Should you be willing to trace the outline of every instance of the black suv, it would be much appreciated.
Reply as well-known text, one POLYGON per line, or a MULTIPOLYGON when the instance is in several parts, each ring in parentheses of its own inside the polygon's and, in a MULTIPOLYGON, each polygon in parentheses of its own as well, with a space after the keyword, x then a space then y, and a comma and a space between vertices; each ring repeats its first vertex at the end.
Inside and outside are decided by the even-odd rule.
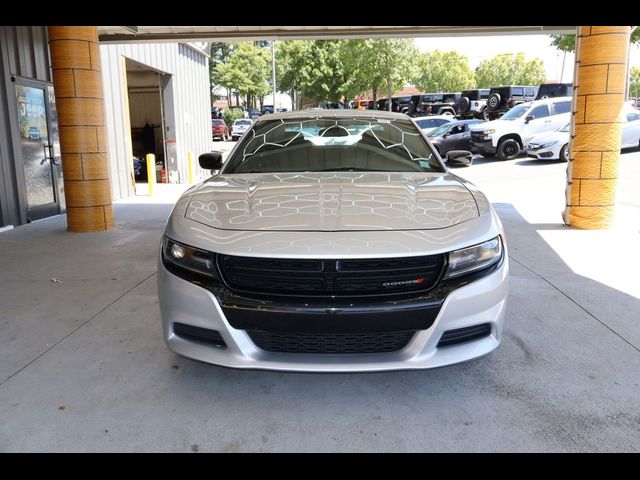
POLYGON ((484 118, 484 110, 486 107, 486 103, 490 93, 490 89, 474 89, 462 91, 458 104, 458 114, 464 118, 484 118))
POLYGON ((456 115, 458 114, 457 109, 461 95, 460 93, 429 93, 425 94, 412 96, 413 111, 409 110, 409 115, 413 116, 436 115, 440 115, 447 114, 456 115))
POLYGON ((536 97, 535 100, 557 97, 572 96, 573 92, 572 83, 550 83, 548 84, 541 84, 536 97))
POLYGON ((485 120, 492 120, 497 118, 516 105, 534 100, 538 92, 539 86, 502 86, 491 88, 484 113, 485 120))

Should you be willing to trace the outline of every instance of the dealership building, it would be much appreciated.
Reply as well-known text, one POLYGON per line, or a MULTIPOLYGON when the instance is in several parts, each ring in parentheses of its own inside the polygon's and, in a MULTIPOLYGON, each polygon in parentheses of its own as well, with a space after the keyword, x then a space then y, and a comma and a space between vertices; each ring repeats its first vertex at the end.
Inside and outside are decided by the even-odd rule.
POLYGON ((206 43, 99 43, 94 27, 67 27, 65 36, 65 27, 23 26, 0 26, 0 226, 18 225, 66 212, 71 222, 78 220, 79 231, 104 230, 114 224, 111 201, 135 195, 134 158, 145 164, 145 154, 155 154, 158 179, 176 183, 186 182, 188 172, 188 152, 199 153, 211 151, 209 57, 205 51, 206 43))

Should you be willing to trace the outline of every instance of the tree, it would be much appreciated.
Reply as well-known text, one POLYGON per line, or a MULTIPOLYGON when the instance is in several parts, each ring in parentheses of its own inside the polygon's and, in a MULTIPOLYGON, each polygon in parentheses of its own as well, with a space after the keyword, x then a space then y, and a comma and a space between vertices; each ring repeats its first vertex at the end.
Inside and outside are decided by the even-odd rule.
POLYGON ((297 41, 280 41, 276 43, 276 82, 278 91, 290 91, 292 94, 292 100, 295 96, 293 92, 300 91, 306 81, 305 66, 309 60, 309 52, 312 42, 296 40, 297 41))
MULTIPOLYGON (((344 87, 345 95, 349 98, 369 90, 373 92, 374 100, 376 100, 378 92, 385 91, 388 98, 392 96, 393 92, 401 88, 414 76, 415 60, 417 53, 413 39, 368 39, 364 40, 348 40, 343 42, 341 55, 348 75, 344 87)), ((387 107, 391 110, 391 101, 387 107)))
POLYGON ((475 70, 476 83, 478 88, 488 88, 501 85, 538 85, 545 82, 546 74, 542 60, 538 59, 527 61, 522 53, 515 54, 507 53, 498 55, 490 59, 482 61, 475 70))
MULTIPOLYGON (((562 51, 567 52, 575 52, 575 42, 576 38, 575 34, 564 34, 562 35, 550 35, 552 40, 551 45, 562 51)), ((636 27, 636 28, 631 34, 630 42, 633 44, 636 44, 640 43, 640 28, 636 27)))
POLYGON ((475 87, 475 77, 474 72, 469 65, 467 57, 455 51, 443 52, 436 49, 434 52, 419 53, 417 63, 418 67, 414 81, 415 86, 424 91, 431 92, 454 92, 475 87))
POLYGON ((239 94, 247 97, 248 104, 251 97, 265 95, 269 90, 269 81, 271 69, 270 56, 267 49, 257 46, 252 42, 242 42, 235 45, 231 53, 227 59, 226 63, 219 63, 216 67, 220 85, 237 90, 239 94))
POLYGON ((630 82, 629 95, 636 98, 640 96, 640 67, 631 67, 630 72, 631 81, 630 82))
MULTIPOLYGON (((212 42, 210 45, 210 56, 209 65, 210 81, 212 86, 217 86, 221 85, 219 72, 217 68, 218 65, 226 62, 233 49, 233 44, 222 42, 212 42)), ((227 88, 227 96, 229 103, 231 94, 229 88, 227 88)), ((212 92, 212 103, 216 100, 212 92)))

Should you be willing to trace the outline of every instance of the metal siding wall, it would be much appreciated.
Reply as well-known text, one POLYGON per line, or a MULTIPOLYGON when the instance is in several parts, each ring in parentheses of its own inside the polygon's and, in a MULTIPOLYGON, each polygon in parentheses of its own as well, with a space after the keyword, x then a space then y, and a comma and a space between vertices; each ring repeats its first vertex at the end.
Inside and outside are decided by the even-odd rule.
MULTIPOLYGON (((179 111, 188 112, 190 117, 190 125, 186 125, 183 119, 180 125, 183 130, 181 136, 182 140, 180 153, 181 155, 183 176, 186 180, 187 171, 186 156, 188 151, 192 151, 195 159, 200 154, 213 150, 213 143, 211 138, 210 101, 210 84, 208 62, 208 57, 197 52, 186 44, 179 44, 180 71, 189 73, 180 77, 186 84, 179 87, 179 111)), ((207 177, 208 173, 198 167, 196 169, 197 174, 202 177, 207 177)))
POLYGON ((46 28, 42 26, 25 27, 7 26, 0 26, 0 193, 0 225, 11 224, 17 225, 22 223, 26 207, 25 199, 20 196, 24 194, 24 180, 21 168, 22 156, 16 140, 18 136, 16 110, 15 89, 10 79, 12 75, 51 83, 50 61, 46 28))
MULTIPOLYGON (((213 147, 211 138, 208 57, 183 44, 171 43, 159 43, 157 44, 109 44, 99 46, 103 65, 102 73, 106 107, 107 128, 114 200, 134 194, 128 176, 129 169, 126 148, 123 119, 122 84, 119 58, 123 56, 173 76, 174 102, 176 126, 176 149, 181 182, 185 182, 187 178, 186 151, 193 151, 196 158, 201 153, 211 151, 213 147), (185 126, 185 113, 189 113, 191 125, 185 126)), ((208 174, 198 168, 203 177, 208 174)))

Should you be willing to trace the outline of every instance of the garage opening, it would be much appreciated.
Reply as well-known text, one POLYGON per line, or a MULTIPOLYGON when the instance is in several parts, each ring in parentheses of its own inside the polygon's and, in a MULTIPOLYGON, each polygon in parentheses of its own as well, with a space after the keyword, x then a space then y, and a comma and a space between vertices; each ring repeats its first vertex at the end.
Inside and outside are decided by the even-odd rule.
POLYGON ((167 182, 165 125, 164 124, 163 91, 167 75, 140 63, 126 59, 127 90, 128 96, 132 151, 133 173, 135 182, 147 182, 147 170, 146 155, 151 154, 155 155, 157 182, 167 182))

